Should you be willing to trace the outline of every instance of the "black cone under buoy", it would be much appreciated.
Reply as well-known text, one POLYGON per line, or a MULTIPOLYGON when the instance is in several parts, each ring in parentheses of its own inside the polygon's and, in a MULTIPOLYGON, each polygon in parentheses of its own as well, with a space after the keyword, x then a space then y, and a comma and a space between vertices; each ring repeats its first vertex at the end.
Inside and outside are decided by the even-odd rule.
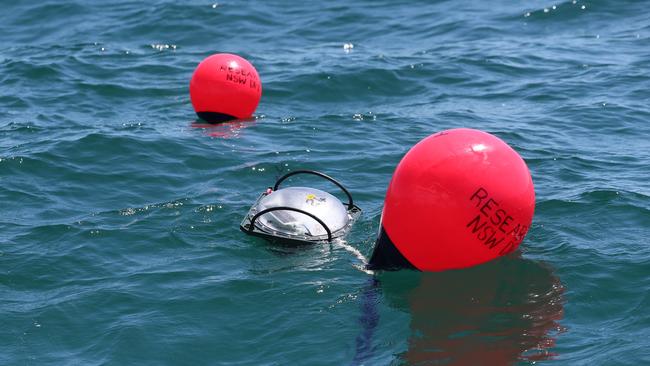
POLYGON ((202 120, 208 123, 214 124, 226 122, 235 120, 238 118, 233 116, 226 114, 214 112, 197 112, 197 116, 202 120))
POLYGON ((391 270, 408 269, 417 270, 398 250, 388 236, 388 235, 382 226, 378 239, 377 239, 373 253, 366 268, 370 270, 391 270))

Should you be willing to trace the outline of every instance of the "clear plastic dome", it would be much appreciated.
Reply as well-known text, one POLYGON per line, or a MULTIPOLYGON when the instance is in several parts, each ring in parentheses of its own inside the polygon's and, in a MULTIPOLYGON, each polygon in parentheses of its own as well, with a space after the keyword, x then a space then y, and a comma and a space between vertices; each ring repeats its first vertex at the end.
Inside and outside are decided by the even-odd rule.
MULTIPOLYGON (((333 234, 346 226, 349 222, 350 218, 345 207, 338 198, 326 192, 317 189, 302 187, 290 187, 275 191, 261 199, 256 208, 256 212, 273 207, 285 206, 302 210, 312 214, 324 222, 333 234)), ((280 210, 267 213, 259 217, 256 222, 267 229, 292 235, 304 235, 315 236, 328 235, 324 227, 312 218, 299 212, 284 210, 280 210)))

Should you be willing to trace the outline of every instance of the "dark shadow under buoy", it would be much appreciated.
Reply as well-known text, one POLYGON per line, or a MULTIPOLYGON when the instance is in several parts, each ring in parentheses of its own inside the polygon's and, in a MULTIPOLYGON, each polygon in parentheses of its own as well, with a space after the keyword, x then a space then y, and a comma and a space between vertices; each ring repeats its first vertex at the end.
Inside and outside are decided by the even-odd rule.
POLYGON ((213 112, 196 112, 196 113, 200 120, 206 122, 210 124, 214 124, 226 122, 230 122, 238 119, 237 117, 230 115, 221 113, 213 112))
MULTIPOLYGON (((555 355, 552 350, 558 335, 565 330, 559 323, 563 317, 564 297, 565 288, 549 266, 535 261, 521 258, 519 254, 514 254, 483 265, 467 269, 434 273, 426 273, 411 271, 383 272, 369 286, 368 293, 375 294, 381 293, 389 306, 410 313, 411 317, 408 349, 398 356, 400 361, 408 365, 511 365, 521 361, 538 361, 552 359, 555 355)), ((377 311, 368 310, 368 301, 361 300, 362 313, 361 320, 362 331, 357 340, 357 352, 353 364, 363 364, 372 361, 373 339, 367 336, 375 332, 367 326, 376 327, 380 321, 371 316, 369 323, 363 314, 376 314, 377 311)))

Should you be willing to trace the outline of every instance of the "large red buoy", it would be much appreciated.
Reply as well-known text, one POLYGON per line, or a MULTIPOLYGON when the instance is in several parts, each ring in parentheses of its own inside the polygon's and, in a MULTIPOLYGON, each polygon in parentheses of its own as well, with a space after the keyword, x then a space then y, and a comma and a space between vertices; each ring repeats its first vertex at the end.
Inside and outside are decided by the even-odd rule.
POLYGON ((253 65, 243 58, 237 55, 224 53, 209 56, 198 65, 190 81, 190 98, 195 111, 200 118, 208 122, 215 123, 238 119, 245 119, 251 117, 258 105, 261 97, 262 87, 259 76, 253 65))
POLYGON ((419 142, 406 154, 397 167, 389 186, 382 215, 382 227, 369 265, 370 269, 383 269, 412 268, 424 271, 438 271, 463 268, 486 262, 513 251, 519 246, 531 224, 535 205, 534 187, 530 173, 524 161, 513 149, 500 139, 488 133, 471 129, 452 129, 434 134, 419 142))

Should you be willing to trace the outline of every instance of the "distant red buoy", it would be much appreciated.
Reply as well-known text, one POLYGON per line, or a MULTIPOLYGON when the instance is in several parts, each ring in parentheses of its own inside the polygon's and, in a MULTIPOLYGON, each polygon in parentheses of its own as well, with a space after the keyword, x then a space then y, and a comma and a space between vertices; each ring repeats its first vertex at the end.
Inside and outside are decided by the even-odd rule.
POLYGON ((453 129, 434 134, 419 142, 406 154, 397 167, 388 189, 382 216, 382 227, 368 268, 383 269, 411 268, 427 271, 438 271, 464 268, 486 262, 513 251, 519 246, 531 224, 535 205, 534 185, 528 168, 518 153, 500 139, 488 133, 470 129, 453 129))
POLYGON ((215 54, 203 60, 196 68, 190 82, 190 98, 195 111, 200 118, 208 122, 215 123, 238 119, 245 119, 251 117, 258 105, 261 97, 262 87, 259 76, 253 65, 243 58, 233 54, 215 54))

